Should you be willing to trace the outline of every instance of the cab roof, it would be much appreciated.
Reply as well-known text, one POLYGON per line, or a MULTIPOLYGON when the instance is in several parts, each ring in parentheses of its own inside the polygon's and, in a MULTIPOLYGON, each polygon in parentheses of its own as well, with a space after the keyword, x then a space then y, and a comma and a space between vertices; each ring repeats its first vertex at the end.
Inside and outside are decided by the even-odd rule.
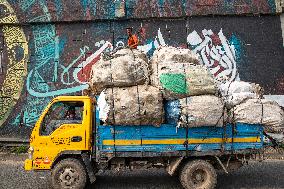
POLYGON ((56 100, 87 100, 92 98, 88 96, 59 96, 53 99, 56 100))

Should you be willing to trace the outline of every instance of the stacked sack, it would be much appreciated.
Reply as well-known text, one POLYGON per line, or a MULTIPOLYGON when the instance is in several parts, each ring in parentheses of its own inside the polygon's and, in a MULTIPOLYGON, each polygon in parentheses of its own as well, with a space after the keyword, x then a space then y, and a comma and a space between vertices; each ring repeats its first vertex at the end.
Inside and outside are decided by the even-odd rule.
POLYGON ((164 114, 162 94, 158 88, 147 85, 149 81, 148 60, 145 54, 137 50, 122 49, 108 57, 102 55, 99 62, 95 64, 92 68, 91 86, 95 94, 100 94, 98 101, 99 117, 105 124, 112 125, 159 125, 163 123, 164 119, 164 114))
POLYGON ((216 94, 216 89, 213 77, 205 66, 199 65, 198 56, 188 49, 182 49, 171 47, 163 47, 156 50, 150 63, 151 69, 151 74, 150 79, 152 85, 161 89, 163 93, 164 98, 168 100, 184 98, 190 96, 206 94, 216 94))
POLYGON ((188 49, 183 49, 171 47, 163 47, 156 50, 150 62, 151 71, 150 80, 152 85, 159 88, 162 91, 166 113, 166 119, 167 123, 174 124, 183 127, 187 126, 191 127, 212 126, 223 126, 225 117, 224 110, 224 104, 221 98, 217 97, 217 88, 213 77, 207 68, 199 64, 198 56, 188 49))
POLYGON ((137 50, 122 49, 113 54, 109 59, 105 59, 103 53, 100 59, 92 68, 91 85, 95 93, 98 94, 104 89, 110 87, 128 87, 138 85, 142 85, 146 83, 149 79, 148 66, 148 60, 146 55, 137 50))
POLYGON ((236 122, 254 124, 263 124, 264 126, 265 132, 272 133, 283 133, 284 127, 284 112, 281 108, 275 101, 271 101, 263 99, 262 91, 261 87, 257 84, 247 82, 239 81, 235 81, 233 82, 228 82, 220 85, 219 89, 225 102, 225 104, 228 109, 229 118, 230 122, 236 122))
POLYGON ((104 122, 109 125, 153 125, 158 126, 163 123, 164 119, 164 114, 162 96, 160 92, 157 88, 150 86, 139 85, 131 87, 120 87, 108 88, 102 91, 99 97, 98 102, 98 106, 100 113, 99 117, 104 122))

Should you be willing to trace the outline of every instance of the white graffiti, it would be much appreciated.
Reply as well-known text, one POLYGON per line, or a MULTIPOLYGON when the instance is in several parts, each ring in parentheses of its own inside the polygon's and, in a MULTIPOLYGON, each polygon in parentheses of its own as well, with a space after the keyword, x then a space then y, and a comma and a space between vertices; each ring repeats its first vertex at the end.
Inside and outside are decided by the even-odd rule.
POLYGON ((145 45, 138 46, 137 48, 145 53, 148 53, 152 48, 153 50, 153 46, 156 49, 160 47, 161 46, 166 46, 166 44, 162 34, 160 28, 158 30, 158 34, 153 41, 145 45))
POLYGON ((214 34, 212 30, 208 30, 204 29, 202 32, 203 36, 201 36, 195 31, 191 32, 187 37, 188 44, 194 48, 193 51, 199 54, 202 63, 208 67, 210 71, 215 77, 217 81, 222 82, 226 80, 232 81, 235 80, 239 80, 239 75, 237 71, 237 67, 235 51, 235 46, 230 44, 227 39, 224 35, 221 29, 218 35, 214 34))
POLYGON ((100 47, 106 43, 106 41, 104 40, 102 40, 95 43, 96 48, 97 47, 100 47))
MULTIPOLYGON (((195 31, 191 32, 187 37, 187 41, 190 46, 194 48, 191 49, 196 53, 199 54, 200 60, 204 65, 208 67, 210 71, 217 81, 221 82, 239 80, 239 76, 238 72, 235 52, 236 50, 234 45, 229 43, 228 39, 224 35, 221 29, 218 35, 214 34, 212 30, 208 30, 204 29, 202 32, 203 36, 201 36, 195 31)), ((158 33, 154 40, 146 45, 138 46, 138 49, 144 52, 147 53, 154 48, 156 49, 162 46, 167 46, 159 27, 158 33)))

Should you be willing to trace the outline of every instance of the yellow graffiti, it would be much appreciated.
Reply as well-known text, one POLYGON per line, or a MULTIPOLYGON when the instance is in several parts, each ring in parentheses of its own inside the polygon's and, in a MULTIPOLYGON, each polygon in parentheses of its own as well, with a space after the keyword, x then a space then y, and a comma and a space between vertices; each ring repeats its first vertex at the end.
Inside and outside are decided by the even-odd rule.
POLYGON ((28 44, 23 30, 20 26, 16 25, 18 22, 16 15, 11 5, 5 0, 0 0, 0 4, 4 13, 0 19, 0 23, 3 24, 2 30, 7 51, 8 60, 6 74, 1 88, 0 99, 0 126, 5 122, 20 97, 24 84, 24 78, 27 74, 28 49, 28 44))

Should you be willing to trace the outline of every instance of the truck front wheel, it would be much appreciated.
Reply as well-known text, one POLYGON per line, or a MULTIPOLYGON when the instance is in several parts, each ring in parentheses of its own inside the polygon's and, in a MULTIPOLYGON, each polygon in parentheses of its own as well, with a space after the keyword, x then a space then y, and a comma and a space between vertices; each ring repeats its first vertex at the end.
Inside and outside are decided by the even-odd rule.
POLYGON ((217 181, 217 176, 216 172, 214 168, 211 164, 204 160, 194 160, 186 163, 182 168, 180 174, 180 181, 182 185, 185 189, 214 189, 216 185, 217 181))
POLYGON ((51 180, 53 187, 53 188, 58 189, 64 188, 65 189, 70 189, 68 188, 77 189, 82 189, 86 186, 87 176, 86 171, 82 163, 82 162, 77 159, 73 158, 67 158, 69 159, 64 159, 57 163, 53 169, 52 171, 51 180))

